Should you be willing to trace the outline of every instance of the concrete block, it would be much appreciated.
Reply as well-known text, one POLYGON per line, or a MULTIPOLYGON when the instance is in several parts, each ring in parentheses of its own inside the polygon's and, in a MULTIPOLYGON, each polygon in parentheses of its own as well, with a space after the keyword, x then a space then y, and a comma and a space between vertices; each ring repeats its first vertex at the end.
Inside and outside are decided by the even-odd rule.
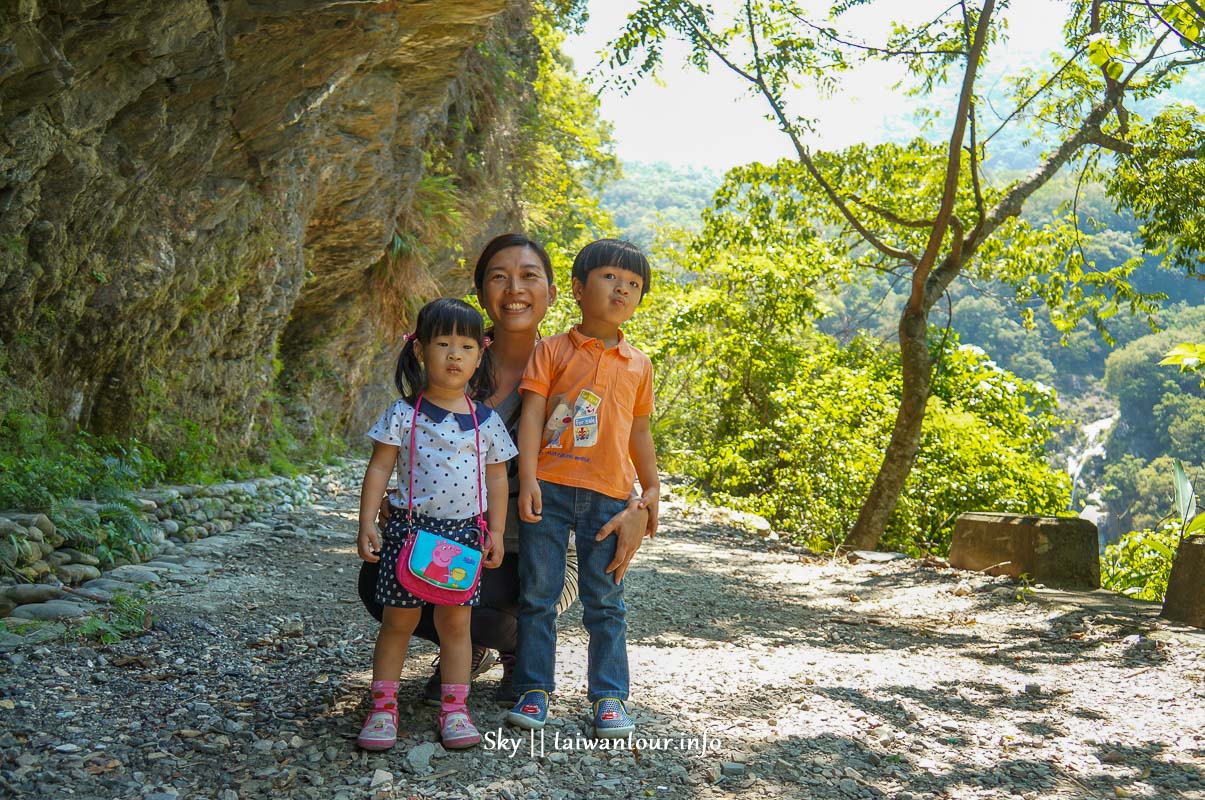
POLYGON ((985 512, 963 513, 956 521, 949 557, 951 567, 1014 577, 1026 574, 1034 582, 1057 588, 1090 590, 1100 588, 1100 571, 1097 528, 1091 521, 1073 517, 1034 516, 985 512))
POLYGON ((1170 575, 1162 613, 1162 617, 1205 630, 1205 534, 1186 537, 1181 543, 1170 575))

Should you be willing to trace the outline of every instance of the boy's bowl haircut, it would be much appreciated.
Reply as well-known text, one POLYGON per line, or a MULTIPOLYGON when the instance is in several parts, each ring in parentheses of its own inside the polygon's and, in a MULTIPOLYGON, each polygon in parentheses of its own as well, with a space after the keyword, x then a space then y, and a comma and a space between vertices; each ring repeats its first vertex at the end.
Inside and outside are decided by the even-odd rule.
POLYGON ((626 270, 640 276, 642 280, 641 299, 647 294, 651 286, 651 268, 646 256, 638 246, 626 240, 612 239, 599 239, 585 246, 577 255, 572 266, 571 276, 579 281, 584 285, 590 272, 603 267, 612 267, 626 270))

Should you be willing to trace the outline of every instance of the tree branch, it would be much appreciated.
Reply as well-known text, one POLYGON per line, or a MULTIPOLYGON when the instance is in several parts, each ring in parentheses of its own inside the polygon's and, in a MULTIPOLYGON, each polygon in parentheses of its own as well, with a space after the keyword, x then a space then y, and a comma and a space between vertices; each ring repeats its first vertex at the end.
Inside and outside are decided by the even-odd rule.
MULTIPOLYGON (((793 10, 788 10, 788 14, 806 26, 811 28, 831 41, 844 46, 888 57, 902 55, 967 55, 961 50, 893 49, 849 41, 842 39, 832 31, 817 25, 793 10)), ((948 8, 935 20, 928 25, 933 24, 948 12, 954 5, 948 8)))
POLYGON ((1107 92, 1105 98, 1091 110, 1075 133, 1063 141, 1042 164, 1027 177, 1013 185, 991 209, 982 224, 977 226, 965 239, 962 245, 964 260, 969 260, 986 238, 992 234, 1008 218, 1018 216, 1029 197, 1042 186, 1083 146, 1094 143, 1103 122, 1121 100, 1123 91, 1119 87, 1107 92))
POLYGON ((977 215, 976 225, 980 224, 986 215, 985 201, 983 195, 980 177, 979 146, 977 142, 977 115, 973 101, 970 109, 969 132, 970 141, 968 150, 970 158, 971 177, 977 215))
POLYGON ((952 220, 957 193, 963 140, 974 90, 978 67, 985 47, 995 0, 986 0, 980 12, 960 92, 958 109, 949 143, 946 174, 941 203, 925 250, 914 271, 912 290, 905 313, 921 314, 931 306, 926 303, 926 284, 941 247, 946 231, 952 220))
POLYGON ((851 192, 850 199, 882 217, 889 222, 904 227, 921 229, 930 227, 934 224, 934 220, 919 219, 907 219, 890 210, 874 204, 851 192))
POLYGON ((786 116, 781 104, 770 90, 765 81, 751 8, 747 0, 744 5, 749 26, 750 38, 754 53, 754 64, 757 74, 753 75, 737 66, 690 20, 685 20, 706 48, 730 69, 756 86, 767 101, 779 122, 780 127, 789 137, 800 161, 810 175, 841 214, 868 243, 883 254, 915 265, 918 260, 916 255, 883 242, 857 219, 831 185, 818 170, 810 154, 786 116))
POLYGON ((1090 133, 1086 143, 1098 145, 1103 148, 1122 155, 1132 155, 1134 151, 1134 145, 1130 142, 1125 141, 1099 130, 1090 133))
POLYGON ((1086 50, 1086 46, 1080 48, 1068 58, 1060 68, 1044 82, 1040 87, 1013 110, 989 136, 985 138, 982 144, 985 146, 1010 122, 1053 84, 1056 79, 1086 50))

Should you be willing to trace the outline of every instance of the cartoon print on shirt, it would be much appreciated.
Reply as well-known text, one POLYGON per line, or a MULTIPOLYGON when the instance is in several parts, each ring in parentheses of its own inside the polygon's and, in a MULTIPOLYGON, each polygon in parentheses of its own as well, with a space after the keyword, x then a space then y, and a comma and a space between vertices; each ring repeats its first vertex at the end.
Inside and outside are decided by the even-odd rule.
POLYGON ((579 394, 574 407, 574 448, 582 448, 594 446, 598 442, 599 426, 597 411, 601 403, 601 397, 588 389, 583 389, 579 394))
POLYGON ((553 411, 544 429, 544 445, 549 448, 563 449, 562 434, 572 426, 572 447, 577 448, 591 447, 597 443, 599 430, 597 412, 603 398, 589 389, 584 389, 579 392, 571 412, 562 395, 552 398, 553 411))
POLYGON ((564 400, 562 395, 558 395, 549 403, 554 408, 545 426, 543 434, 543 446, 557 448, 561 447, 560 438, 562 432, 567 429, 572 422, 573 418, 568 405, 564 400))

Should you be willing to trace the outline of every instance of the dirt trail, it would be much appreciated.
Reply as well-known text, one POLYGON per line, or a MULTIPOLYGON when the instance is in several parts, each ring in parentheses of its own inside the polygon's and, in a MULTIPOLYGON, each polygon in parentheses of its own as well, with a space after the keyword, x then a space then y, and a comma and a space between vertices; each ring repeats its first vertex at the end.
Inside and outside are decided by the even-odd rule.
POLYGON ((358 752, 352 743, 362 717, 375 627, 354 598, 355 467, 322 482, 323 494, 313 507, 183 547, 157 568, 164 577, 151 602, 156 621, 150 634, 110 646, 69 643, 14 650, 0 656, 0 792, 24 797, 171 798, 565 798, 576 797, 753 798, 1205 798, 1205 634, 1159 623, 1156 607, 1108 595, 1026 591, 1012 583, 905 560, 876 564, 808 559, 720 525, 723 513, 692 503, 666 502, 662 535, 641 550, 628 579, 630 656, 638 732, 630 749, 602 750, 586 736, 585 643, 578 607, 562 619, 557 693, 544 739, 523 737, 502 727, 503 710, 488 703, 499 668, 479 678, 470 703, 488 746, 448 755, 434 743, 431 710, 415 701, 434 656, 430 645, 417 645, 403 675, 402 742, 384 756, 358 752))

